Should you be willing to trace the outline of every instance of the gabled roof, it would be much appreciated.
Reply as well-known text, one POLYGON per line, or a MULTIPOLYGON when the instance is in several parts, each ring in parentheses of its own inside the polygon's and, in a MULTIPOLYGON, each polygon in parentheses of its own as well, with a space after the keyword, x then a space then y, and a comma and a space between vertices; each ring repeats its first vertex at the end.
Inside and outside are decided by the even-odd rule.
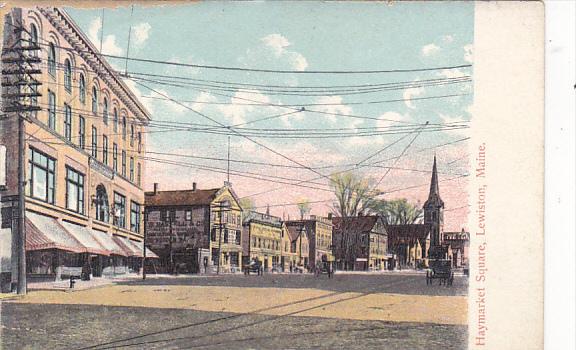
POLYGON ((343 217, 333 217, 332 222, 334 226, 334 230, 340 230, 344 224, 351 228, 353 228, 359 232, 369 232, 373 230, 375 226, 382 217, 372 215, 370 216, 364 216, 341 218, 343 217))
POLYGON ((299 235, 303 232, 305 237, 306 235, 306 226, 302 225, 287 225, 287 231, 291 242, 292 242, 298 239, 299 235))
POLYGON ((193 190, 183 190, 163 191, 159 191, 154 194, 154 192, 145 192, 145 206, 175 206, 188 205, 192 206, 203 205, 210 205, 213 200, 215 199, 217 194, 220 190, 220 188, 216 188, 214 189, 207 189, 203 190, 199 189, 193 190))
POLYGON ((431 231, 431 225, 427 224, 407 224, 405 225, 387 225, 386 227, 388 234, 389 240, 418 240, 421 242, 426 239, 431 231))

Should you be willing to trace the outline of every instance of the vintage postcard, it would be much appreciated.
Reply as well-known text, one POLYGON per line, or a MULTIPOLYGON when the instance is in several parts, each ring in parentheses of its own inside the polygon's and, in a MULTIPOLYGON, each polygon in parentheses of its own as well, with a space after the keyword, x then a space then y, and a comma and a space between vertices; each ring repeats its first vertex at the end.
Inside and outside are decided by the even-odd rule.
POLYGON ((2 85, 0 125, 0 287, 0 344, 1 349, 537 349, 543 348, 543 200, 544 6, 538 2, 392 1, 388 2, 336 1, 109 2, 44 2, 5 3, 2 8, 2 85))

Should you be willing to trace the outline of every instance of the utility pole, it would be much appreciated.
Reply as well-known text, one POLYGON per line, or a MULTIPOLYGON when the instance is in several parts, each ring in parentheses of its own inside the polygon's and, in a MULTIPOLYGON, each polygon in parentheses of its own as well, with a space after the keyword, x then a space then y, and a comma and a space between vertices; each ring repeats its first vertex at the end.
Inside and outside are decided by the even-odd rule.
POLYGON ((230 136, 228 136, 228 144, 227 161, 227 182, 230 183, 230 136))
POLYGON ((170 258, 170 262, 171 274, 174 274, 175 268, 174 270, 174 265, 173 246, 173 242, 172 223, 172 218, 171 211, 168 211, 169 223, 169 240, 170 258))
POLYGON ((14 113, 14 117, 18 118, 18 191, 17 226, 18 230, 17 239, 17 293, 24 296, 27 292, 26 267, 26 249, 25 208, 25 140, 25 126, 26 112, 34 112, 41 109, 33 102, 41 95, 37 92, 37 87, 42 84, 33 76, 43 72, 33 65, 42 62, 38 56, 26 54, 26 52, 37 52, 40 48, 37 43, 31 41, 32 35, 21 25, 21 11, 15 10, 11 14, 13 23, 17 24, 13 30, 13 46, 5 47, 2 52, 2 61, 4 68, 2 72, 2 77, 15 77, 2 83, 3 91, 2 98, 6 103, 3 108, 5 113, 14 113), (28 39, 24 38, 23 33, 27 34, 28 39))
POLYGON ((222 237, 225 223, 223 221, 223 214, 224 210, 228 211, 230 206, 230 203, 226 201, 223 201, 219 203, 219 239, 218 250, 217 269, 217 273, 218 275, 220 271, 221 259, 221 253, 222 237))
POLYGON ((144 236, 143 245, 143 250, 142 271, 142 277, 144 281, 146 278, 146 253, 147 247, 146 249, 147 239, 147 229, 148 213, 145 207, 144 210, 143 214, 144 218, 144 223, 143 232, 144 236))

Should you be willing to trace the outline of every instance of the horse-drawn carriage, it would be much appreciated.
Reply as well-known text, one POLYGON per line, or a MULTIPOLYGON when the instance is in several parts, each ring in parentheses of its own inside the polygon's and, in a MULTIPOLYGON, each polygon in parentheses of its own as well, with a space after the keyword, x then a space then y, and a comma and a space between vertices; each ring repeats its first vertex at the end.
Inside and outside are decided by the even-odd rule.
POLYGON ((429 261, 429 269, 426 273, 426 285, 432 285, 435 279, 439 279, 439 285, 452 286, 454 278, 454 273, 452 270, 452 264, 451 260, 447 259, 436 259, 429 261))
POLYGON ((249 263, 244 265, 243 270, 245 275, 249 275, 251 273, 257 273, 258 275, 262 275, 263 273, 263 268, 261 262, 257 259, 253 258, 249 263))
POLYGON ((321 274, 327 274, 329 279, 333 277, 334 271, 332 262, 328 261, 327 256, 323 255, 320 261, 318 261, 314 270, 315 274, 318 278, 321 274))

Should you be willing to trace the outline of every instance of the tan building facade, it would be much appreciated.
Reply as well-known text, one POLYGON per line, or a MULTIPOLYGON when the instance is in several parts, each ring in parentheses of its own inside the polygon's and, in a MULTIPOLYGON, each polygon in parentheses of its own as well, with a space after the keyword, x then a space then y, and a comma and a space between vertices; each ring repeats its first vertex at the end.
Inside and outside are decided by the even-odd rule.
POLYGON ((281 259, 282 253, 282 224, 280 218, 266 214, 255 212, 249 212, 244 219, 242 242, 244 258, 243 265, 249 264, 249 260, 257 259, 262 263, 263 271, 266 272, 274 270, 277 271, 282 269, 281 259))
MULTIPOLYGON (((41 85, 31 88, 26 104, 37 106, 37 111, 18 113, 7 112, 0 120, 0 143, 6 147, 8 155, 6 189, 2 196, 3 235, 12 235, 17 229, 14 217, 18 194, 18 115, 25 117, 24 128, 26 142, 24 156, 26 182, 27 240, 28 273, 34 275, 48 275, 59 274, 63 267, 79 267, 89 263, 94 274, 99 275, 109 265, 126 263, 120 254, 111 253, 121 251, 121 246, 112 244, 111 238, 142 247, 144 192, 142 188, 145 163, 141 158, 145 151, 145 130, 151 116, 74 22, 63 10, 55 8, 37 8, 33 9, 14 9, 6 17, 4 47, 9 47, 21 37, 25 43, 41 48, 30 55, 41 58, 36 67, 40 71, 36 78, 41 85), (25 30, 14 35, 14 27, 21 24, 25 30), (78 238, 79 232, 85 232, 86 238, 78 238), (73 245, 74 239, 80 243, 78 247, 73 245)), ((3 75, 3 82, 15 83, 16 77, 3 75)), ((10 95, 14 87, 4 87, 2 93, 10 95)), ((4 107, 9 102, 3 99, 4 107)), ((10 56, 9 52, 2 57, 10 56)))
POLYGON ((285 225, 288 244, 286 251, 285 267, 285 271, 293 272, 297 268, 301 270, 306 270, 310 268, 309 259, 309 243, 307 231, 305 224, 301 226, 293 225, 287 226, 285 225))
POLYGON ((334 257, 332 251, 332 221, 330 218, 311 215, 309 219, 302 220, 286 221, 286 225, 289 227, 295 227, 299 228, 305 225, 308 240, 309 242, 309 266, 316 266, 316 262, 321 260, 324 255, 328 261, 334 261, 334 257))

